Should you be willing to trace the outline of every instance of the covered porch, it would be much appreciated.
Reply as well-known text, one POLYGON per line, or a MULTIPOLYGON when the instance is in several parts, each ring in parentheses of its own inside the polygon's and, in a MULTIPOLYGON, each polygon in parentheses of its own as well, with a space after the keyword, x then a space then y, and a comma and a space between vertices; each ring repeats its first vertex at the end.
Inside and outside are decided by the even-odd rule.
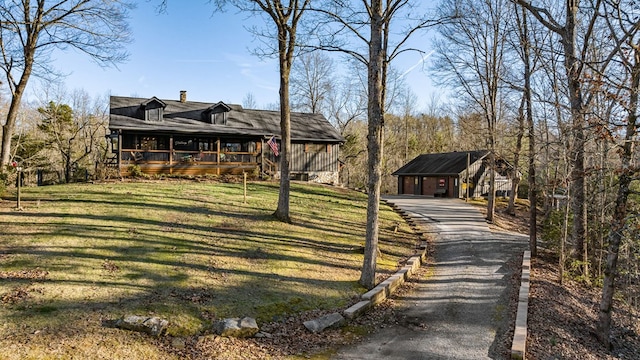
POLYGON ((239 174, 256 171, 271 174, 277 172, 277 163, 275 157, 268 148, 264 151, 264 138, 231 138, 195 135, 191 136, 169 134, 165 135, 152 135, 141 133, 126 133, 112 132, 110 136, 112 148, 120 175, 125 176, 130 175, 132 164, 138 166, 141 172, 151 175, 158 174, 197 175, 204 175, 239 174))

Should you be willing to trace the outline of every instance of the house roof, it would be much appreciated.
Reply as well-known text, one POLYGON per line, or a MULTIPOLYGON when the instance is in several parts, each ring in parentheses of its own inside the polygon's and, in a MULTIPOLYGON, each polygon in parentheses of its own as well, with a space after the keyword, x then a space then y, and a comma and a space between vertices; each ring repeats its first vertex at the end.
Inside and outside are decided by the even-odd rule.
POLYGON ((150 98, 146 100, 141 103, 142 106, 145 107, 152 103, 156 103, 160 105, 160 106, 164 108, 166 107, 166 103, 154 96, 155 97, 150 98))
MULTIPOLYGON (((118 130, 163 133, 173 133, 201 135, 252 136, 280 136, 280 112, 276 111, 245 109, 239 105, 232 104, 195 102, 191 101, 183 102, 176 100, 162 100, 154 98, 150 99, 131 97, 110 96, 110 117, 109 126, 110 130, 118 130), (140 106, 147 103, 151 100, 157 100, 166 105, 163 112, 163 121, 145 121, 144 109, 140 106), (203 120, 203 113, 220 106, 229 108, 226 125, 212 124, 203 120)), ((331 124, 321 114, 314 114, 291 112, 291 139, 295 141, 344 142, 345 140, 331 124)))
POLYGON ((394 172, 392 175, 413 176, 433 176, 458 175, 467 168, 467 154, 469 154, 471 164, 485 157, 489 154, 489 150, 478 150, 476 151, 452 152, 447 153, 427 154, 423 154, 418 156, 394 172))

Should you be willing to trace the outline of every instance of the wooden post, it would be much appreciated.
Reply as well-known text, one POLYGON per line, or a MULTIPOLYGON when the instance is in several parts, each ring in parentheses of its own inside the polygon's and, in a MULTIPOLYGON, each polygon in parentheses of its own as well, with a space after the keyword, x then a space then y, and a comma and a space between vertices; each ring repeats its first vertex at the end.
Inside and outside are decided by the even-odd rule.
POLYGON ((22 176, 22 168, 18 167, 17 170, 17 210, 21 210, 22 209, 21 204, 21 196, 22 176))
POLYGON ((122 177, 122 148, 123 148, 122 144, 123 138, 122 131, 118 129, 118 143, 117 156, 118 176, 122 177))
POLYGON ((173 165, 174 145, 174 139, 173 135, 170 135, 169 144, 169 156, 168 154, 169 160, 169 170, 170 174, 173 174, 173 165))
POLYGON ((221 154, 220 153, 221 149, 220 144, 220 137, 218 137, 217 140, 216 144, 217 150, 216 148, 217 153, 217 157, 216 174, 219 175, 220 175, 220 158, 221 154))
POLYGON ((247 174, 244 170, 243 172, 243 177, 244 195, 244 204, 248 203, 247 202, 247 174))
POLYGON ((264 144, 264 140, 262 137, 260 140, 260 159, 261 163, 260 168, 260 176, 263 180, 265 178, 263 174, 265 174, 266 173, 265 168, 265 159, 264 144))
POLYGON ((465 202, 468 202, 469 200, 469 177, 470 159, 470 152, 467 152, 467 157, 466 176, 466 184, 465 189, 466 187, 466 193, 465 202))

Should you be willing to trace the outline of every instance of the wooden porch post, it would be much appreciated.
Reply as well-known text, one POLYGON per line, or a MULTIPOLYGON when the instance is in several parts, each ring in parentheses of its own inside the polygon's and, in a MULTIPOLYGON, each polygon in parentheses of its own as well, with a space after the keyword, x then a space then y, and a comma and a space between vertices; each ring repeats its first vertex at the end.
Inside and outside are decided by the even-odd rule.
POLYGON ((468 202, 469 200, 469 186, 470 186, 469 182, 470 178, 469 179, 470 173, 469 175, 470 161, 470 152, 467 152, 467 157, 466 176, 466 189, 465 202, 468 202))
POLYGON ((121 165, 122 167, 122 134, 121 130, 118 130, 118 144, 117 157, 118 175, 122 177, 121 165))
POLYGON ((173 135, 170 135, 169 150, 169 166, 170 174, 174 173, 173 172, 173 163, 174 145, 174 140, 173 135))
POLYGON ((218 137, 217 140, 217 164, 216 171, 217 175, 220 175, 220 148, 220 137, 218 137))
POLYGON ((261 177, 262 179, 262 174, 265 173, 265 161, 264 156, 265 158, 264 149, 264 139, 262 136, 260 139, 260 144, 261 144, 260 148, 261 156, 261 169, 260 167, 261 173, 261 177))

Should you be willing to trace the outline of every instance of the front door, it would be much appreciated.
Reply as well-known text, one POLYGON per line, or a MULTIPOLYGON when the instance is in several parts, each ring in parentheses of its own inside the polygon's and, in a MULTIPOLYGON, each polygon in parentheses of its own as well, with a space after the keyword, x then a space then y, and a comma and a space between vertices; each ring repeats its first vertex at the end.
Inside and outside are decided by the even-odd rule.
POLYGON ((408 194, 413 195, 414 193, 414 183, 416 178, 413 176, 404 176, 403 179, 403 194, 408 194))

